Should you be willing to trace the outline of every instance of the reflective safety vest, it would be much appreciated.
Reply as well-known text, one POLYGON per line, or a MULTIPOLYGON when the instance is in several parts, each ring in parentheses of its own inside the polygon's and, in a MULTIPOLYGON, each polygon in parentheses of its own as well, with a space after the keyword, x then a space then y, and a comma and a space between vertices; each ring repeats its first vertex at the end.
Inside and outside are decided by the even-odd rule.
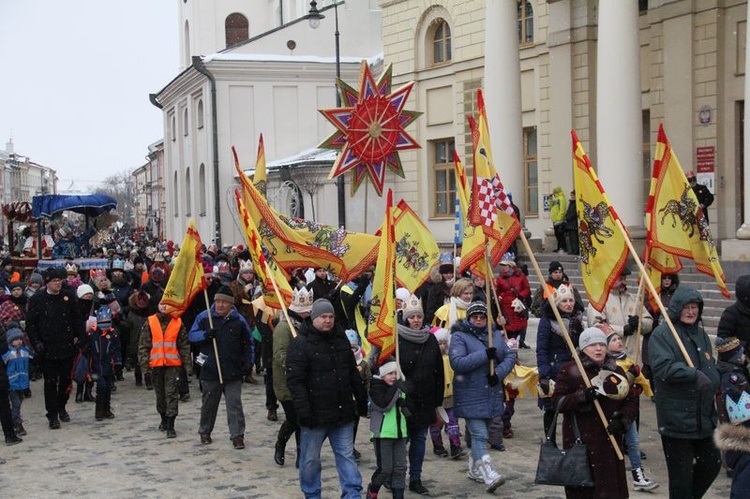
POLYGON ((182 325, 181 319, 177 318, 172 318, 165 333, 162 328, 158 318, 155 314, 148 317, 149 325, 152 337, 152 345, 149 362, 150 367, 181 366, 181 360, 177 345, 177 338, 182 325))

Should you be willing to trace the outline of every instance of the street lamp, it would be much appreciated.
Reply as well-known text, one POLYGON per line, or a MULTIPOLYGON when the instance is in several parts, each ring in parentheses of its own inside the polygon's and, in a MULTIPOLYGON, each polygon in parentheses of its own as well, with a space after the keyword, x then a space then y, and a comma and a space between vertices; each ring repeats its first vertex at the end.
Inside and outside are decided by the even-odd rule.
MULTIPOLYGON (((338 224, 340 228, 344 228, 346 224, 345 221, 345 180, 343 175, 339 175, 336 182, 337 186, 338 216, 338 224)), ((334 2, 335 32, 335 57, 336 77, 337 81, 341 78, 340 66, 340 53, 338 11, 338 2, 334 2)), ((317 9, 317 0, 310 0, 310 9, 307 16, 309 24, 312 29, 317 29, 321 21, 325 16, 317 9)), ((341 100, 337 85, 334 85, 336 90, 336 108, 341 107, 341 100)))

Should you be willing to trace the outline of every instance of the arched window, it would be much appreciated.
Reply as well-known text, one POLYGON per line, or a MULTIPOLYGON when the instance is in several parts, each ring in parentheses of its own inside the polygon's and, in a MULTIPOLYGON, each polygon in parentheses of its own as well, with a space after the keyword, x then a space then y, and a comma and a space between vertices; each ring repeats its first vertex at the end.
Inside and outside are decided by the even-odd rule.
POLYGON ((434 21, 434 31, 432 31, 433 51, 433 64, 440 64, 448 62, 452 59, 451 42, 451 32, 448 24, 444 19, 440 18, 434 21))
POLYGON ((186 216, 191 216, 191 185, 190 168, 188 167, 185 174, 185 194, 184 198, 185 202, 185 212, 186 216))
POLYGON ((174 216, 178 218, 179 212, 179 195, 178 174, 175 170, 173 178, 173 184, 172 201, 174 212, 174 216))
POLYGON ((188 136, 189 132, 189 128, 188 111, 187 107, 183 109, 183 121, 182 125, 183 129, 183 134, 184 136, 188 136))
POLYGON ((534 42, 534 25, 532 0, 518 0, 518 41, 520 45, 530 44, 534 42))
POLYGON ((197 110, 197 128, 200 129, 204 127, 204 108, 202 99, 198 99, 197 110))
POLYGON ((249 24, 247 18, 243 15, 239 13, 232 13, 225 20, 225 33, 226 47, 230 47, 246 40, 249 38, 249 24))
POLYGON ((199 168, 199 216, 206 216, 207 192, 206 180, 205 169, 205 165, 201 164, 199 168))

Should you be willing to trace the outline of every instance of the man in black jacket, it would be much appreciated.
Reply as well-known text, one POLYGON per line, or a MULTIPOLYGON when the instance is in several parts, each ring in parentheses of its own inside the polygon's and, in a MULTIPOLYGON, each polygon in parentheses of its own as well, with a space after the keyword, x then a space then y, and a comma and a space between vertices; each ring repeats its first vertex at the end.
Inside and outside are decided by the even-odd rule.
POLYGON ((47 272, 47 285, 29 299, 29 307, 26 320, 27 332, 37 354, 41 359, 44 381, 45 406, 50 429, 60 429, 60 421, 69 422, 70 417, 65 407, 68 400, 68 390, 71 380, 71 372, 77 345, 81 344, 84 334, 84 320, 79 320, 75 294, 61 288, 67 276, 64 267, 54 267, 47 272))
POLYGON ((333 305, 327 299, 318 299, 312 304, 311 323, 303 324, 296 339, 290 346, 287 356, 287 385, 292 394, 293 403, 301 429, 299 470, 301 490, 306 497, 321 497, 321 472, 320 453, 324 440, 328 439, 333 450, 343 498, 360 498, 362 489, 362 479, 353 452, 353 439, 354 421, 358 413, 363 416, 367 414, 366 393, 347 338, 342 329, 336 325, 333 305))
POLYGON ((714 196, 706 186, 698 183, 694 172, 690 171, 687 175, 687 179, 696 196, 707 222, 709 222, 708 207, 714 202, 714 196))

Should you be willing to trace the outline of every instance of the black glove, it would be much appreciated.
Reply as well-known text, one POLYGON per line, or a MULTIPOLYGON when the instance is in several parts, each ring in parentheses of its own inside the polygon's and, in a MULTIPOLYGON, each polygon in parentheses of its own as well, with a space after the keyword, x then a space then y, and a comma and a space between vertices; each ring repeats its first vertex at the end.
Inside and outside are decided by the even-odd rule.
POLYGON ((617 412, 613 413, 613 418, 610 422, 607 427, 608 432, 612 435, 622 435, 627 431, 628 427, 624 415, 617 412))
POLYGON ((596 386, 592 386, 587 388, 584 390, 584 398, 586 402, 592 402, 597 399, 600 395, 596 386))
POLYGON ((696 369, 696 378, 697 388, 700 390, 711 390, 711 381, 708 377, 703 371, 696 369))
POLYGON ((217 331, 215 328, 211 328, 206 331, 206 332, 205 336, 207 340, 211 341, 215 339, 217 335, 217 331))
POLYGON ((630 315, 627 322, 623 328, 623 332, 625 336, 629 336, 633 335, 637 331, 638 323, 638 317, 630 315))
POLYGON ((545 395, 549 395, 550 389, 550 380, 548 379, 540 379, 539 382, 540 387, 542 391, 545 395))
POLYGON ((491 374, 488 374, 487 379, 488 377, 488 382, 489 386, 494 386, 498 385, 500 381, 498 375, 495 373, 491 374))
POLYGON ((496 357, 497 351, 496 347, 489 347, 487 348, 486 349, 486 354, 488 359, 491 360, 496 360, 496 357))

